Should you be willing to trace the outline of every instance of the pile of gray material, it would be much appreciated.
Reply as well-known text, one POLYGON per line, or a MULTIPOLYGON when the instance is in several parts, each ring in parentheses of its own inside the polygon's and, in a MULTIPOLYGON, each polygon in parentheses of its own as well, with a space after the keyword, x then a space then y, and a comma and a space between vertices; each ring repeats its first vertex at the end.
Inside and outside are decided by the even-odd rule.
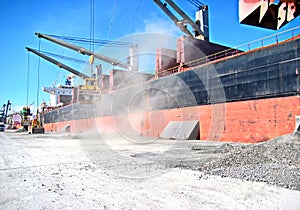
MULTIPOLYGON (((286 135, 267 142, 255 144, 227 148, 225 152, 217 158, 214 158, 198 165, 196 169, 201 171, 206 174, 219 175, 223 177, 229 177, 252 181, 265 182, 269 184, 296 190, 300 190, 300 142, 299 138, 294 137, 291 135, 286 135)), ((195 165, 193 167, 195 170, 195 165)))

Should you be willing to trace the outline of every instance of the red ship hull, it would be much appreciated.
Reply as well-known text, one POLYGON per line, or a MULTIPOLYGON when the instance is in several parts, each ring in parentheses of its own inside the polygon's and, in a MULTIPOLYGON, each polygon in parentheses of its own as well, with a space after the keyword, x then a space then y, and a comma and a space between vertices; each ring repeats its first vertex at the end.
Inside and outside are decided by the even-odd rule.
POLYGON ((155 137, 159 136, 170 121, 199 120, 200 140, 212 140, 236 142, 253 143, 269 140, 282 135, 288 134, 293 132, 295 128, 295 116, 300 114, 300 97, 296 96, 273 98, 265 99, 244 101, 210 105, 199 106, 175 109, 154 111, 139 113, 122 115, 99 117, 87 119, 50 123, 44 125, 46 131, 61 131, 65 126, 70 126, 71 132, 76 133, 96 131, 102 134, 108 134, 114 132, 118 132, 122 135, 127 135, 126 131, 129 125, 136 133, 141 133, 146 136, 155 137), (129 121, 130 125, 121 123, 129 121))

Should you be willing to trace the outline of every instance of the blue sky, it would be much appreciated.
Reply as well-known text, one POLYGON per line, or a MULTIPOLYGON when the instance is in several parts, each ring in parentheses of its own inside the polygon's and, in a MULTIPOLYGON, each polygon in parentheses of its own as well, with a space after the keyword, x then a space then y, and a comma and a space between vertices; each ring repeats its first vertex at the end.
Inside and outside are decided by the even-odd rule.
MULTIPOLYGON (((90 38, 90 0, 22 0, 14 1, 0 0, 0 43, 1 49, 0 54, 1 84, 0 104, 5 103, 10 98, 13 108, 18 111, 22 106, 26 105, 27 99, 27 84, 28 54, 24 47, 29 47, 38 49, 39 43, 39 39, 33 34, 36 32, 58 35, 90 38)), ((95 13, 94 22, 95 38, 100 39, 116 40, 135 33, 152 32, 166 33, 181 37, 181 32, 174 24, 158 7, 152 0, 95 0, 95 13)), ((224 1, 214 0, 203 0, 202 2, 209 5, 210 16, 209 20, 210 24, 210 41, 233 47, 260 38, 270 35, 277 32, 270 30, 257 28, 239 24, 238 19, 238 0, 228 0, 224 1)), ((43 100, 49 102, 49 95, 41 90, 42 86, 51 86, 54 81, 60 76, 59 82, 63 83, 68 73, 41 59, 40 62, 40 78, 39 105, 43 100)), ((34 107, 37 103, 37 83, 38 57, 31 53, 30 55, 28 104, 35 102, 34 107)), ((41 40, 41 50, 72 57, 89 60, 87 57, 52 43, 45 40, 41 40)), ((181 8, 193 18, 196 8, 185 0, 174 0, 181 8)), ((300 25, 299 17, 297 19, 281 29, 280 31, 288 29, 300 25)), ((70 64, 64 62, 72 67, 82 69, 78 64, 70 64)))

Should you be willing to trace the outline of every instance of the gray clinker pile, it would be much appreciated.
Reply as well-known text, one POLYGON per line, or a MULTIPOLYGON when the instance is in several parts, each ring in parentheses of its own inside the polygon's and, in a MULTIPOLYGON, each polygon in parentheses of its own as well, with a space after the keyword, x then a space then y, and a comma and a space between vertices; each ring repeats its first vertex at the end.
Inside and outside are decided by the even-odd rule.
POLYGON ((300 190, 300 142, 299 137, 295 137, 292 135, 287 135, 262 143, 237 146, 232 146, 232 144, 226 144, 222 146, 224 148, 219 157, 208 160, 196 166, 195 165, 191 167, 201 171, 206 174, 219 175, 223 177, 229 177, 252 181, 265 182, 269 184, 296 190, 300 190))
POLYGON ((269 184, 296 190, 300 190, 300 138, 292 135, 285 135, 269 141, 261 143, 245 145, 237 145, 224 143, 218 152, 220 154, 216 157, 210 158, 203 162, 194 162, 190 164, 186 162, 180 167, 202 171, 204 174, 217 175, 224 177, 229 177, 251 181, 264 182, 269 184))

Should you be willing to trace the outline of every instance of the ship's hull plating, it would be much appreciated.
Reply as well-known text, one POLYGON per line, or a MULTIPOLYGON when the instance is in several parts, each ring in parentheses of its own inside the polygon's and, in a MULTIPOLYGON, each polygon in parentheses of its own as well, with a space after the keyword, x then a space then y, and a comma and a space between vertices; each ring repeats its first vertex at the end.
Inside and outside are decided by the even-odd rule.
POLYGON ((116 131, 122 134, 136 133, 156 137, 160 134, 169 121, 199 120, 200 132, 200 139, 206 139, 245 142, 258 142, 267 140, 283 134, 291 133, 294 129, 295 123, 295 115, 300 115, 299 99, 297 95, 299 88, 299 76, 296 72, 298 68, 300 50, 299 46, 300 38, 273 46, 225 59, 208 65, 196 67, 188 71, 158 79, 151 82, 113 92, 109 94, 102 95, 100 100, 92 104, 75 104, 44 114, 44 125, 47 131, 57 131, 68 125, 73 132, 82 132, 86 130, 95 129, 102 133, 116 131))

